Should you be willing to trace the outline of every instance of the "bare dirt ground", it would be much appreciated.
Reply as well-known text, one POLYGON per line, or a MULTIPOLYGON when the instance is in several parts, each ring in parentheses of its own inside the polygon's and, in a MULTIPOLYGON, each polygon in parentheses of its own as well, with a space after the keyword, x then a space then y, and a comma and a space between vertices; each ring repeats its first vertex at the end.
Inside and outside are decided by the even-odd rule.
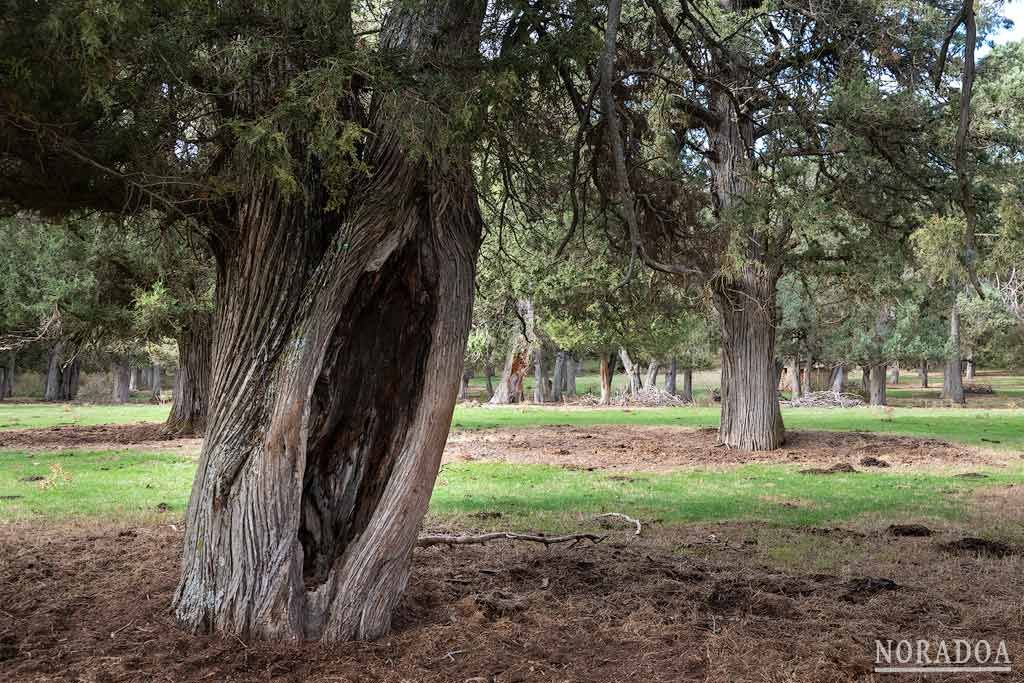
POLYGON ((890 466, 895 468, 1001 466, 1020 462, 1021 454, 974 448, 937 440, 854 432, 787 431, 787 443, 781 450, 767 452, 751 452, 715 447, 717 430, 617 425, 612 429, 605 427, 578 427, 566 426, 455 432, 450 435, 445 453, 447 461, 498 461, 514 463, 552 464, 565 467, 589 469, 619 469, 637 471, 665 471, 679 468, 729 466, 753 463, 784 463, 827 466, 843 463, 857 468, 890 466), (861 464, 869 456, 877 461, 870 464, 861 464))
MULTIPOLYGON (((454 431, 449 437, 444 456, 446 462, 475 461, 546 464, 578 469, 616 469, 638 471, 663 471, 691 467, 724 467, 755 463, 785 463, 810 466, 850 465, 858 469, 889 466, 896 469, 945 468, 968 470, 980 466, 1001 467, 1020 462, 1020 453, 975 448, 938 440, 867 433, 788 431, 786 446, 773 452, 739 451, 716 447, 716 430, 673 427, 615 425, 579 427, 563 426, 493 429, 478 431, 454 431)), ((122 425, 68 426, 30 429, 0 430, 0 449, 15 449, 33 452, 64 450, 115 450, 127 447, 145 452, 166 452, 197 456, 201 448, 201 439, 170 438, 162 432, 159 422, 122 425)))
POLYGON ((63 450, 116 450, 130 446, 134 449, 150 452, 179 452, 185 454, 199 454, 202 439, 170 437, 162 431, 163 423, 137 423, 88 426, 60 426, 41 428, 0 430, 0 449, 22 450, 32 452, 63 450))
MULTIPOLYGON (((0 681, 304 681, 609 682, 705 681, 718 683, 880 681, 872 672, 876 638, 1004 638, 1012 656, 1024 654, 1024 559, 1015 551, 1002 558, 942 549, 941 538, 897 537, 827 529, 777 530, 748 524, 646 530, 639 540, 617 532, 600 545, 541 549, 502 542, 485 547, 431 548, 417 552, 412 580, 394 622, 394 634, 377 642, 331 645, 246 642, 235 637, 193 636, 176 629, 168 608, 178 569, 180 526, 22 525, 0 528, 0 681), (791 570, 770 561, 772 547, 809 541, 840 559, 838 565, 816 572, 791 570)), ((965 674, 924 679, 968 682, 1022 680, 1007 675, 965 674)))

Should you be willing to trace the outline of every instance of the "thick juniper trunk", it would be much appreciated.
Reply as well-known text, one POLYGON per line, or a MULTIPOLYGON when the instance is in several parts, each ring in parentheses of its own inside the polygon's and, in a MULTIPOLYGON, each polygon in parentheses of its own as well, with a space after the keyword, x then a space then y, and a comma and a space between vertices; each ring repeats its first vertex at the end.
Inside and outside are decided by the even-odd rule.
POLYGON ((660 370, 660 364, 655 360, 653 360, 649 363, 644 382, 644 386, 648 388, 656 388, 657 376, 660 370))
POLYGON ((131 371, 126 357, 122 356, 116 358, 112 361, 111 368, 113 387, 111 399, 113 403, 118 404, 126 403, 129 399, 130 391, 131 371))
POLYGON ((563 350, 557 350, 556 355, 552 381, 551 401, 557 402, 561 402, 565 384, 565 373, 567 352, 563 350))
MULTIPOLYGON (((241 199, 232 249, 218 254, 218 284, 209 419, 187 515, 181 578, 173 601, 177 618, 186 628, 278 639, 368 640, 386 634, 409 577, 413 549, 439 467, 454 407, 471 318, 476 257, 482 229, 468 150, 427 159, 403 148, 398 134, 409 124, 423 125, 434 110, 413 97, 394 97, 376 107, 365 161, 373 173, 351 190, 342 216, 325 211, 314 188, 282 198, 272 183, 253 180, 241 199)), ((445 0, 429 4, 395 4, 380 40, 384 47, 420 51, 439 46, 476 56, 483 4, 445 0)))
POLYGON ((189 316, 177 339, 178 353, 178 367, 173 379, 171 412, 163 428, 166 433, 182 436, 203 434, 206 428, 210 397, 210 380, 212 369, 212 343, 214 319, 211 314, 197 312, 189 316))
POLYGON ((736 278, 716 280, 713 294, 722 334, 721 400, 722 404, 719 440, 729 447, 750 450, 772 450, 784 443, 784 428, 778 401, 775 362, 775 288, 778 276, 776 272, 764 272, 757 266, 747 265, 736 278))
POLYGON ((162 374, 163 372, 161 363, 153 363, 149 371, 149 384, 152 402, 157 403, 161 403, 162 383, 162 374))
POLYGON ((886 405, 886 365, 885 362, 872 366, 869 373, 869 383, 870 387, 869 400, 869 404, 875 406, 882 406, 886 405))
POLYGON ((919 371, 921 387, 924 388, 929 388, 929 382, 928 371, 929 373, 928 361, 926 358, 922 358, 920 362, 920 366, 919 371))
POLYGON ((956 404, 965 404, 965 396, 962 379, 962 365, 960 347, 960 318, 957 301, 954 297, 950 318, 949 354, 944 372, 943 397, 956 404))
POLYGON ((830 386, 830 390, 834 392, 841 393, 846 392, 847 373, 845 365, 839 365, 834 368, 830 386))
POLYGON ((614 374, 614 358, 609 352, 602 352, 600 356, 600 405, 606 405, 610 404, 612 392, 612 381, 614 374))
POLYGON ((61 400, 76 400, 79 389, 81 370, 81 362, 77 357, 64 365, 61 377, 61 400))
POLYGON ((637 398, 639 390, 643 387, 638 365, 633 363, 626 349, 620 347, 619 356, 623 365, 624 371, 627 375, 629 380, 629 392, 631 398, 637 398))
POLYGON ((802 394, 805 396, 809 396, 813 391, 812 379, 813 375, 813 360, 809 355, 804 364, 804 373, 802 389, 802 394))
POLYGON ((665 386, 665 391, 671 395, 676 395, 677 362, 676 357, 672 356, 669 361, 668 367, 666 371, 665 386))
POLYGON ((486 391, 488 400, 492 398, 494 394, 493 380, 494 372, 494 367, 489 363, 484 365, 484 369, 486 384, 486 391))
POLYGON ((50 349, 48 354, 47 371, 45 379, 44 398, 45 401, 56 401, 63 400, 62 389, 62 378, 64 347, 63 342, 57 342, 50 349))
POLYGON ((791 397, 795 399, 801 396, 803 392, 800 371, 800 364, 799 357, 794 356, 787 365, 787 376, 789 389, 791 393, 791 397))
POLYGON ((493 404, 509 404, 523 402, 525 376, 530 368, 531 361, 534 317, 532 301, 522 300, 517 303, 519 320, 514 325, 504 368, 496 389, 489 402, 493 404))
POLYGON ((693 403, 693 385, 692 380, 693 372, 693 368, 685 368, 683 371, 683 377, 682 390, 679 395, 682 400, 688 403, 693 403))
POLYGON ((891 368, 890 373, 890 384, 894 385, 898 385, 900 381, 900 367, 898 362, 894 362, 891 368))

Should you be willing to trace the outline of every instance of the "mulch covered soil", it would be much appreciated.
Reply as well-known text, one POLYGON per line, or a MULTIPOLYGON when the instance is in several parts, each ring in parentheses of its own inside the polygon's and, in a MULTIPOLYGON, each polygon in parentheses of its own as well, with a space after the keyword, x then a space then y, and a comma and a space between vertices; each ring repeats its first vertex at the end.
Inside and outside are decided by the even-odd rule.
MULTIPOLYGON (((1013 656, 1024 654, 1024 562, 1016 552, 1000 558, 939 548, 939 539, 807 529, 815 544, 835 546, 851 558, 841 571, 818 573, 788 571, 765 564, 765 530, 752 525, 648 530, 638 540, 618 531, 600 545, 542 548, 500 542, 486 547, 433 548, 417 551, 414 573, 390 636, 375 642, 327 645, 248 642, 229 636, 193 636, 176 629, 168 609, 178 569, 180 527, 59 526, 36 523, 0 527, 0 681, 455 681, 459 682, 578 681, 647 683, 652 681, 777 682, 873 681, 874 639, 916 637, 1005 639, 1013 656)), ((1005 681, 1011 676, 972 674, 926 680, 1005 681)))
POLYGON ((846 464, 858 469, 892 466, 952 466, 1020 464, 1021 454, 980 449, 938 440, 855 432, 824 432, 787 430, 787 442, 780 450, 764 452, 733 450, 716 446, 717 430, 618 425, 587 427, 564 426, 452 432, 445 453, 447 461, 471 461, 475 460, 546 464, 585 469, 618 469, 640 471, 663 471, 685 467, 733 466, 751 463, 783 463, 825 465, 846 464))

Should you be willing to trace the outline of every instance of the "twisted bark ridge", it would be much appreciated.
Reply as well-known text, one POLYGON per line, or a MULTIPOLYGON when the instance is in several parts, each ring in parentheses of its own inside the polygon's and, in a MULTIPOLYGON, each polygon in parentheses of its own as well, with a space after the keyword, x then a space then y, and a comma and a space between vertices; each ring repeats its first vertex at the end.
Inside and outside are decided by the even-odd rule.
MULTIPOLYGON (((271 180, 256 177, 239 207, 234 247, 220 256, 207 433, 188 511, 181 579, 173 603, 179 623, 194 631, 218 630, 271 639, 319 639, 339 641, 376 638, 389 631, 392 612, 407 583, 413 549, 438 469, 456 398, 471 315, 475 264, 482 228, 468 153, 450 153, 441 158, 411 153, 404 145, 401 124, 424 117, 416 100, 395 95, 374 105, 366 161, 372 172, 353 186, 343 212, 328 212, 325 201, 280 196, 271 180)), ((483 3, 450 1, 421 10, 395 10, 382 37, 384 44, 418 56, 477 48, 483 3)))
MULTIPOLYGON (((174 376, 172 409, 164 427, 167 433, 181 436, 202 434, 205 430, 208 408, 209 386, 211 370, 211 352, 213 328, 212 316, 204 313, 194 313, 189 318, 187 325, 178 336, 179 364, 174 376)), ((153 392, 154 398, 159 398, 157 366, 154 366, 153 392)))

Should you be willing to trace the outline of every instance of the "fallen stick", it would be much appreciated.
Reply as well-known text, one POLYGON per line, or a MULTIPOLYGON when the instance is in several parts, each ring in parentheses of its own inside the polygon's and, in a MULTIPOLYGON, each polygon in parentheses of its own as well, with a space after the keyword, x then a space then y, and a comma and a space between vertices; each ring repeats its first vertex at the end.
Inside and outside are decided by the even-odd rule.
POLYGON ((620 518, 637 526, 634 535, 639 536, 642 530, 642 525, 640 520, 621 513, 613 512, 596 515, 595 519, 611 517, 620 518))
POLYGON ((436 535, 421 536, 417 541, 417 547, 428 547, 438 545, 461 545, 484 544, 494 540, 501 540, 524 541, 540 543, 546 546, 570 542, 578 542, 586 540, 596 544, 604 540, 605 536, 587 533, 582 533, 559 536, 546 536, 505 532, 495 532, 485 534, 468 536, 436 535))

